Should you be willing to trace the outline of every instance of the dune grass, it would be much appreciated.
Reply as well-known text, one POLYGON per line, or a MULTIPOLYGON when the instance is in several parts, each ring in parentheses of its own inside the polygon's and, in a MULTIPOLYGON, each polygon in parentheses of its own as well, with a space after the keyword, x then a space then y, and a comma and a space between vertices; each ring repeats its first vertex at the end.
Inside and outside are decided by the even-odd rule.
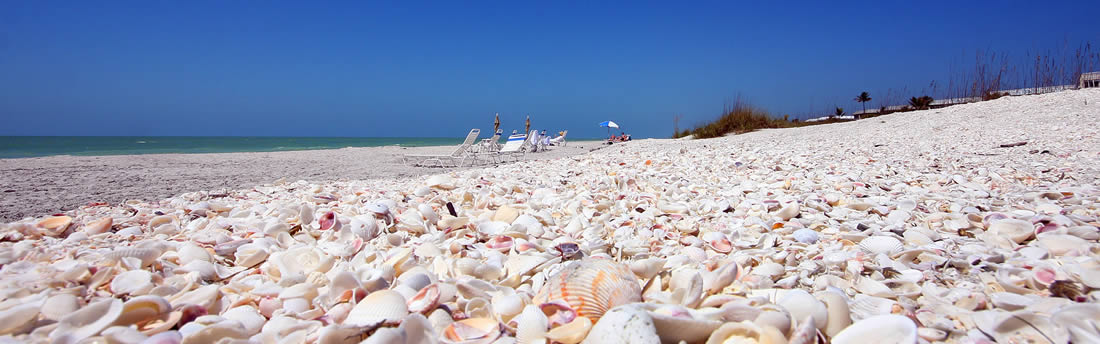
POLYGON ((711 122, 699 125, 691 129, 686 129, 674 134, 675 138, 691 135, 695 138, 710 138, 723 136, 729 134, 738 134, 768 128, 784 128, 798 126, 798 124, 784 119, 773 118, 768 112, 739 100, 724 109, 722 116, 711 122))

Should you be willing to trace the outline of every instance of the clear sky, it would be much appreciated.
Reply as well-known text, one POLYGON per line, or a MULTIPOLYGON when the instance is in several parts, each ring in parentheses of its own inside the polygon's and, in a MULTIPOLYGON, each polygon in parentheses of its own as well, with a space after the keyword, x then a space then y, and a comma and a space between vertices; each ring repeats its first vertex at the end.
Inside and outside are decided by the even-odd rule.
POLYGON ((0 11, 0 135, 440 136, 461 137, 471 126, 491 130, 493 113, 500 112, 505 129, 520 128, 528 112, 535 128, 568 129, 575 138, 604 136, 597 123, 611 118, 637 137, 670 136, 673 114, 683 114, 682 127, 718 116, 723 104, 738 95, 775 113, 804 113, 834 105, 857 108, 851 100, 860 90, 919 89, 948 73, 949 64, 982 48, 1014 54, 1061 44, 1100 43, 1100 1, 876 1, 863 3, 826 1, 706 2, 605 2, 601 1, 401 2, 161 1, 4 1, 0 11))

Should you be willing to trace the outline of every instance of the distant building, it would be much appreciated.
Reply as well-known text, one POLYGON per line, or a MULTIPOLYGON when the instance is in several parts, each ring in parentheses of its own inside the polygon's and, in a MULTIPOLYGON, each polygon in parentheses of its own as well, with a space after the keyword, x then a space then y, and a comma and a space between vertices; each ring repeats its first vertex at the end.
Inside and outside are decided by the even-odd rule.
POLYGON ((1078 88, 1083 88, 1100 87, 1100 72, 1092 72, 1088 73, 1081 74, 1079 81, 1078 88))

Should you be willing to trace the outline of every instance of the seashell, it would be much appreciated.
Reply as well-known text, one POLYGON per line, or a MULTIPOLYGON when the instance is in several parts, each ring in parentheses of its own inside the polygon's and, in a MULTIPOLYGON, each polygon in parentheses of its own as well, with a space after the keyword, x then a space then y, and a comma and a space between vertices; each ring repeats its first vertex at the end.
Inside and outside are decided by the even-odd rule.
POLYGON ((677 343, 682 342, 695 343, 703 341, 722 325, 722 321, 712 320, 694 316, 690 310, 678 305, 666 305, 658 306, 645 304, 641 307, 649 310, 649 314, 652 319, 658 335, 663 343, 677 343))
POLYGON ((977 312, 973 314, 975 325, 982 331, 992 336, 997 342, 1006 343, 1040 343, 1045 342, 1068 343, 1070 334, 1068 330, 1064 325, 1052 323, 1051 317, 1044 316, 1026 310, 1009 313, 989 311, 977 312))
POLYGON ((438 284, 431 284, 420 289, 418 293, 407 301, 407 307, 409 312, 427 314, 436 308, 440 302, 440 290, 438 284))
POLYGON ((496 320, 488 318, 470 318, 451 323, 443 332, 443 342, 452 343, 466 342, 475 341, 481 343, 489 343, 499 338, 502 332, 502 328, 496 320))
POLYGON ((1060 308, 1053 313, 1051 317, 1051 322, 1058 324, 1066 329, 1073 343, 1100 343, 1100 329, 1097 325, 1100 321, 1100 305, 1094 304, 1072 304, 1060 308))
POLYGON ((786 338, 779 330, 769 326, 761 326, 748 321, 726 323, 721 326, 710 335, 706 342, 708 344, 741 343, 780 344, 787 343, 786 338))
POLYGON ((522 311, 524 307, 524 299, 520 295, 512 293, 513 294, 498 294, 493 296, 491 300, 492 310, 503 319, 500 319, 505 322, 522 311))
POLYGON ((236 321, 241 324, 246 334, 251 336, 260 332, 267 320, 256 308, 246 305, 245 306, 233 307, 220 315, 226 319, 236 321))
POLYGON ((105 217, 88 223, 86 223, 81 229, 81 231, 89 235, 94 235, 108 232, 111 228, 114 220, 110 217, 105 217))
POLYGON ((657 334, 657 330, 649 313, 636 305, 624 305, 613 308, 605 313, 594 325, 582 343, 599 344, 626 343, 656 344, 661 342, 657 334))
POLYGON ((333 230, 335 231, 341 229, 341 224, 334 212, 330 211, 322 215, 318 220, 319 230, 333 230))
POLYGON ((872 236, 859 241, 859 247, 870 254, 891 254, 900 252, 905 248, 897 238, 886 236, 872 236))
POLYGON ((842 330, 852 324, 851 314, 849 306, 847 301, 847 297, 840 292, 826 291, 815 295, 826 305, 828 316, 825 327, 822 331, 828 336, 833 337, 842 330))
POLYGON ((36 226, 45 230, 43 233, 48 236, 57 236, 63 234, 71 225, 73 221, 72 217, 66 216, 54 216, 42 220, 36 223, 36 226))
POLYGON ((775 305, 764 305, 760 307, 760 311, 756 317, 752 322, 753 323, 762 327, 766 326, 775 328, 782 333, 786 333, 792 329, 792 319, 789 313, 784 309, 775 305))
POLYGON ((840 332, 830 341, 835 344, 864 343, 870 338, 874 338, 875 343, 894 344, 909 344, 917 342, 917 328, 915 323, 907 317, 896 315, 889 314, 875 316, 858 321, 840 332))
POLYGON ((455 179, 447 175, 433 175, 426 180, 425 184, 429 187, 444 190, 451 190, 455 188, 455 179))
POLYGON ((272 273, 275 277, 284 278, 307 275, 314 272, 327 272, 333 263, 332 258, 313 248, 309 247, 300 247, 298 248, 272 254, 267 260, 275 267, 277 272, 272 273))
POLYGON ((152 273, 145 270, 131 270, 119 274, 114 277, 110 284, 111 291, 116 295, 141 295, 151 290, 154 286, 152 279, 152 273))
MULTIPOLYGON (((516 324, 516 344, 522 344, 547 343, 547 336, 548 321, 546 316, 536 305, 526 305, 520 315, 515 318, 516 324)), ((584 319, 588 318, 578 317, 584 319)))
POLYGON ((740 267, 736 262, 730 261, 720 265, 716 270, 705 272, 703 275, 703 288, 710 294, 716 294, 741 277, 742 271, 740 267))
POLYGON ((73 343, 98 334, 116 321, 123 311, 123 301, 111 298, 92 303, 60 319, 57 326, 49 335, 50 341, 73 343))
POLYGON ((635 276, 627 266, 608 259, 594 258, 585 258, 580 261, 573 262, 549 277, 533 299, 533 303, 540 304, 555 300, 563 300, 572 307, 580 316, 587 317, 595 323, 608 310, 616 306, 641 300, 641 288, 635 276))
POLYGON ((248 333, 239 323, 233 322, 221 322, 205 326, 193 333, 184 334, 182 343, 211 343, 225 341, 234 339, 243 340, 249 337, 248 333))
POLYGON ((149 338, 134 328, 118 326, 113 326, 106 329, 101 332, 101 337, 111 343, 140 343, 149 338))
POLYGON ((593 325, 590 319, 583 317, 577 317, 571 322, 554 328, 547 332, 545 337, 553 342, 565 344, 574 344, 579 343, 586 338, 593 325))
POLYGON ((818 300, 808 293, 799 289, 795 289, 785 293, 777 303, 789 312, 794 319, 812 319, 815 328, 824 329, 827 323, 829 315, 826 305, 818 300))
POLYGON ((162 297, 150 295, 136 297, 126 301, 123 305, 122 312, 113 324, 117 326, 127 326, 163 317, 169 313, 172 309, 171 304, 162 297))
POLYGON ((186 265, 192 262, 196 261, 213 262, 213 258, 208 251, 192 243, 184 243, 176 250, 179 258, 179 265, 186 265))
POLYGON ((665 260, 663 259, 654 257, 635 261, 630 264, 630 267, 637 277, 644 280, 648 280, 652 278, 664 268, 665 260))
POLYGON ((1009 311, 1013 311, 1024 308, 1036 301, 1023 295, 1006 292, 998 292, 989 295, 989 299, 993 304, 995 306, 1009 311))
MULTIPOLYGON (((80 299, 71 294, 57 294, 48 298, 47 298, 41 308, 41 313, 45 319, 57 321, 63 317, 74 312, 80 308, 80 299)), ((14 322, 0 321, 0 324, 8 324, 14 322)))
POLYGON ((788 221, 793 218, 799 215, 800 208, 799 204, 795 202, 785 206, 777 212, 776 211, 776 216, 784 221, 788 221))
POLYGON ((0 336, 19 333, 28 330, 34 325, 34 321, 39 314, 41 305, 33 303, 26 303, 28 304, 17 305, 7 309, 0 311, 0 336))
POLYGON ((802 228, 795 231, 792 235, 796 241, 807 244, 812 244, 817 242, 820 237, 818 232, 814 230, 806 228, 802 228))
POLYGON ((1060 256, 1081 250, 1088 247, 1088 241, 1079 237, 1070 235, 1062 234, 1045 233, 1036 236, 1036 240, 1039 246, 1048 250, 1053 256, 1060 256))
POLYGON ((1008 218, 997 220, 989 225, 987 232, 993 235, 1009 239, 1018 244, 1025 242, 1034 234, 1034 227, 1030 222, 1008 218))
POLYGON ((109 253, 104 255, 105 258, 112 261, 117 262, 125 258, 137 258, 141 263, 141 267, 146 267, 150 265, 160 257, 161 251, 154 248, 137 248, 128 247, 124 248, 119 248, 114 250, 109 253))
POLYGON ((406 317, 410 313, 405 298, 400 294, 391 290, 379 290, 368 295, 353 308, 344 321, 344 325, 361 326, 374 326, 380 323, 395 323, 406 317))

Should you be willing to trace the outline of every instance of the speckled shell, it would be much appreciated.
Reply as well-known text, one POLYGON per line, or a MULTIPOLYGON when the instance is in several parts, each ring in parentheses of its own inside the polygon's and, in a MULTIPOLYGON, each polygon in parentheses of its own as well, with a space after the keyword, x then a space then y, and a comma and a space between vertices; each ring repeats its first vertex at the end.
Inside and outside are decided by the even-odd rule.
POLYGON ((533 300, 536 304, 544 303, 555 300, 563 300, 571 306, 579 315, 590 319, 594 323, 607 311, 615 306, 641 301, 641 290, 640 285, 635 276, 628 266, 608 259, 598 258, 587 258, 580 261, 572 263, 550 277, 535 296, 533 300))

